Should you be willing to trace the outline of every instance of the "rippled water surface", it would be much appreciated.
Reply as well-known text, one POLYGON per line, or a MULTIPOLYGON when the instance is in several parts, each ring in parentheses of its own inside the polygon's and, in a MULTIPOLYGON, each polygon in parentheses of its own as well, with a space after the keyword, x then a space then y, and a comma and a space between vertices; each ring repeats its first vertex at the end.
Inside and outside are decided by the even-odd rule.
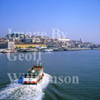
MULTIPOLYGON (((19 61, 17 58, 17 61, 9 61, 7 57, 7 54, 0 54, 0 99, 5 99, 10 100, 8 99, 17 100, 41 100, 84 100, 100 100, 100 50, 87 50, 85 51, 73 51, 57 52, 45 53, 47 52, 42 53, 42 61, 41 61, 44 68, 45 75, 43 79, 36 85, 26 85, 18 84, 16 81, 12 83, 10 83, 7 73, 25 73, 32 65, 36 63, 35 61, 27 61, 24 59, 23 61, 19 61), (49 82, 49 78, 52 76, 78 76, 79 78, 79 84, 71 84, 73 83, 68 84, 62 83, 64 84, 52 84, 49 82), (44 81, 44 82, 41 81, 45 80, 44 81)), ((14 54, 11 54, 11 56, 17 56, 20 54, 18 53, 14 54)))

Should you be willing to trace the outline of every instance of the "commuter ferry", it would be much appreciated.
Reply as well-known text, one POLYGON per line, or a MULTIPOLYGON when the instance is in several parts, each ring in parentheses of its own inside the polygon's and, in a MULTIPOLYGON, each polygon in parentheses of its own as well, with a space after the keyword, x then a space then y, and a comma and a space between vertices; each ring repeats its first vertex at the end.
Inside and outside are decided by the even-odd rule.
POLYGON ((25 75, 24 73, 23 80, 23 84, 36 84, 42 79, 44 75, 43 71, 43 67, 39 65, 36 65, 31 68, 29 70, 25 75))

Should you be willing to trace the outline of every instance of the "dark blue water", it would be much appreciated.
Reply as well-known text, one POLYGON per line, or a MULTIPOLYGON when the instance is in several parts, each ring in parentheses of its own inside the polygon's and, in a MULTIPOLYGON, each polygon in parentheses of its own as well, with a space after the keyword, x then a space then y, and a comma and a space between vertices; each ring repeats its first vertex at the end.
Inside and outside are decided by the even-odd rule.
MULTIPOLYGON (((61 84, 57 83, 57 84, 50 83, 43 91, 44 94, 43 97, 44 100, 100 100, 100 50, 86 50, 81 51, 70 51, 58 52, 46 53, 42 53, 42 57, 41 61, 44 68, 44 72, 52 76, 78 76, 79 78, 79 84, 75 84, 69 83, 71 84, 64 84, 66 83, 61 84)), ((25 61, 20 61, 18 60, 13 62, 8 60, 7 55, 8 54, 0 54, 0 89, 2 90, 7 87, 8 84, 10 84, 9 79, 7 75, 7 73, 22 73, 27 72, 28 68, 29 68, 34 64, 37 62, 33 61, 29 61, 23 60, 25 61)), ((18 56, 20 54, 16 53, 18 54, 13 54, 18 56)))

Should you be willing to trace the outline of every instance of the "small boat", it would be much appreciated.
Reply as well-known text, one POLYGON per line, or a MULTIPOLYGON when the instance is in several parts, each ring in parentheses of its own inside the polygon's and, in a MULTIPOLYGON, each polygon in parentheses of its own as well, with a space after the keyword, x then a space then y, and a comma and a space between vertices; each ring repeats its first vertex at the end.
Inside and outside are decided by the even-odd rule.
POLYGON ((21 52, 37 52, 38 50, 34 48, 33 49, 31 48, 25 49, 27 48, 23 49, 19 49, 16 51, 21 52))
POLYGON ((29 70, 26 74, 24 74, 23 78, 22 81, 23 79, 23 84, 36 84, 42 79, 44 75, 43 71, 43 67, 38 65, 34 66, 30 69, 29 70))
POLYGON ((33 49, 29 48, 24 51, 25 52, 33 52, 33 49))
POLYGON ((19 49, 16 51, 21 52, 27 52, 26 49, 27 48, 23 49, 19 49))
POLYGON ((10 53, 10 51, 8 50, 4 50, 0 53, 10 53))
POLYGON ((15 50, 4 50, 0 53, 15 53, 17 51, 15 50))
POLYGON ((51 49, 44 49, 44 52, 53 52, 55 50, 51 49))

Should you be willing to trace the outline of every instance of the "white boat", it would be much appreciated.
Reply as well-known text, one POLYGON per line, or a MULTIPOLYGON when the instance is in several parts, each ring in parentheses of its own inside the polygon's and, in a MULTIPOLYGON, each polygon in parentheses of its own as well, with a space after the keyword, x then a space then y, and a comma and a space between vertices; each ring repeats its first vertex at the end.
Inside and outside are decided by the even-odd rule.
POLYGON ((53 52, 55 50, 51 49, 44 49, 45 52, 53 52))
POLYGON ((44 75, 43 71, 43 67, 41 66, 34 66, 30 69, 29 69, 28 73, 24 74, 23 79, 23 84, 36 84, 42 79, 44 75))
POLYGON ((0 53, 15 53, 17 51, 15 50, 4 50, 0 53))

